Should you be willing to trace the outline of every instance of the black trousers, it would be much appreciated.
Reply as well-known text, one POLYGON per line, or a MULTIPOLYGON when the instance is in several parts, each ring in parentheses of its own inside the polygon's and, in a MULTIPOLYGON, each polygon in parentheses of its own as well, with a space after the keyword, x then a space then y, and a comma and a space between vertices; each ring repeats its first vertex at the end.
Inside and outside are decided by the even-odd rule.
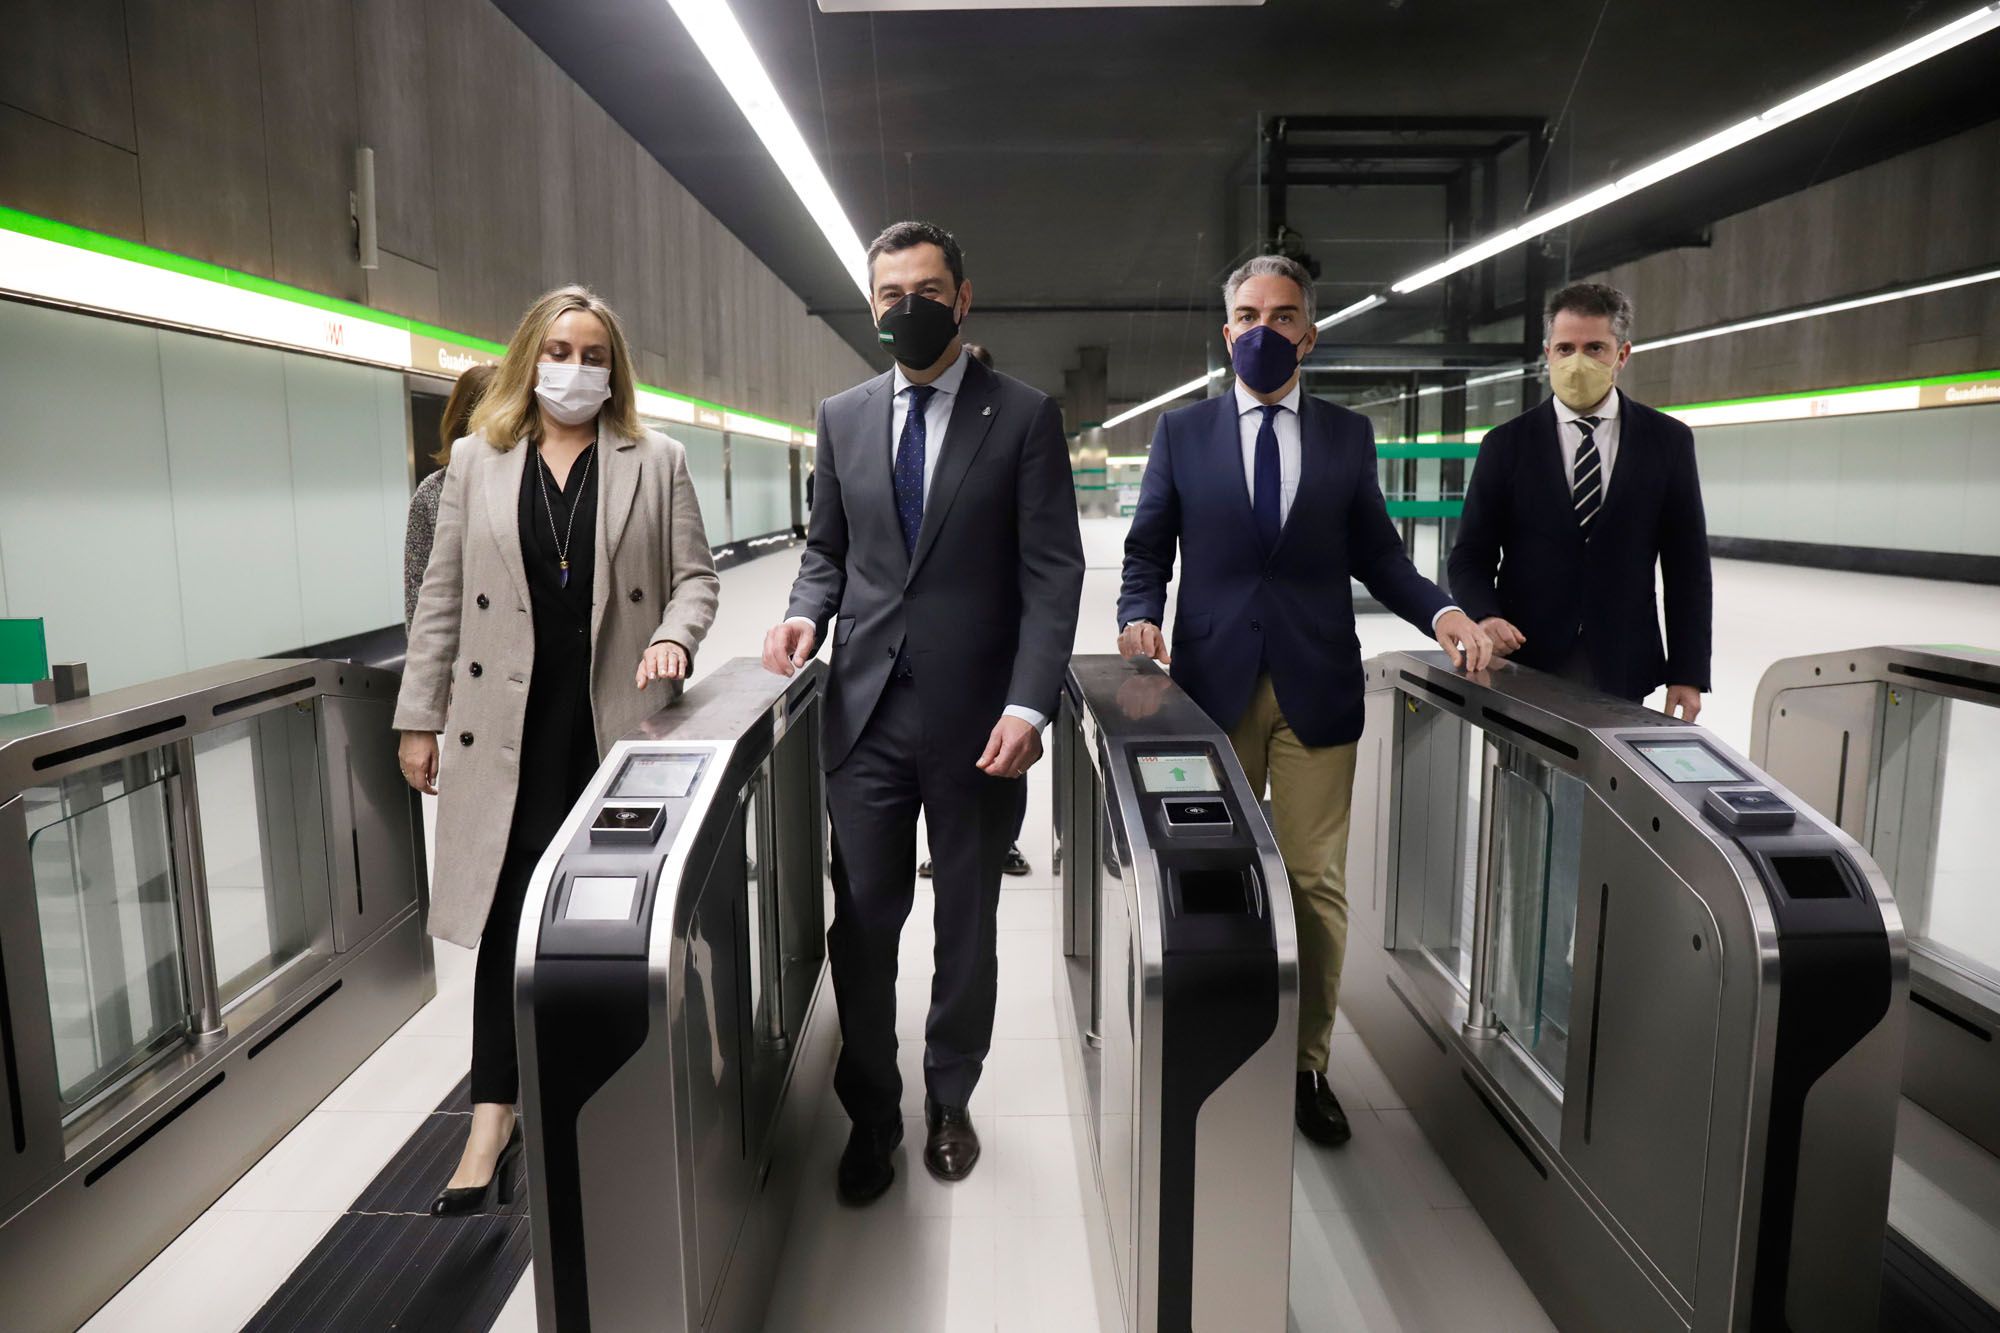
POLYGON ((879 1125, 899 1117, 902 1085, 897 1063, 896 990, 900 936, 914 900, 918 811, 926 817, 934 866, 935 946, 931 999, 925 1033, 924 1075, 927 1093, 940 1103, 962 1107, 969 1101, 990 1048, 997 986, 996 923, 1002 863, 1014 826, 1020 780, 988 777, 971 764, 939 760, 927 742, 916 688, 907 678, 891 681, 852 751, 828 779, 828 801, 834 841, 834 914, 827 940, 843 1041, 835 1073, 835 1092, 856 1124, 879 1125))
POLYGON ((514 1103, 518 1097, 518 1065, 513 987, 515 950, 526 888, 545 845, 526 845, 526 840, 511 836, 475 962, 470 1100, 474 1103, 514 1103))

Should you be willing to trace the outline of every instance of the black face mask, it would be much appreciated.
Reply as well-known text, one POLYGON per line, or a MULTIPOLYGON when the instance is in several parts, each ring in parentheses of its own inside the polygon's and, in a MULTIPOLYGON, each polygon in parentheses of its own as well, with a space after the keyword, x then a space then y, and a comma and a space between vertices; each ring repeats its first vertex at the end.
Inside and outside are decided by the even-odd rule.
POLYGON ((937 363, 958 333, 958 321, 953 307, 913 293, 907 296, 883 314, 878 321, 878 338, 901 364, 915 370, 925 370, 937 363))

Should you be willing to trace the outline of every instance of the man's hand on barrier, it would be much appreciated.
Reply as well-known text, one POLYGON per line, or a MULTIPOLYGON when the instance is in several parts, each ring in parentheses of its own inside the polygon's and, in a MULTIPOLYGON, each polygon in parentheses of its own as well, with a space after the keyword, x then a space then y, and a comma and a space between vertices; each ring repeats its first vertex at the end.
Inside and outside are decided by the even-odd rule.
POLYGON ((1488 633, 1462 612, 1454 609, 1447 612, 1438 619, 1434 627, 1435 638, 1455 667, 1468 671, 1484 671, 1490 664, 1494 655, 1494 642, 1488 633))
POLYGON ((1120 654, 1127 659, 1144 656, 1170 666, 1171 660, 1165 638, 1158 625, 1148 621, 1134 621, 1126 626, 1119 635, 1118 646, 1120 654))
POLYGON ((1690 723, 1695 722, 1702 709, 1702 693, 1697 687, 1685 685, 1668 685, 1663 711, 1670 717, 1678 715, 1681 719, 1690 723))
POLYGON ((1493 641, 1495 657, 1506 657, 1526 645, 1525 635, 1513 624, 1502 617, 1494 616, 1480 621, 1479 625, 1493 641))
POLYGON ((1019 779, 1042 757, 1043 749, 1039 730, 1028 722, 1012 715, 1003 715, 992 730, 985 750, 976 765, 990 776, 1019 779))
POLYGON ((811 624, 797 620, 787 620, 775 626, 766 634, 761 662, 767 671, 789 677, 804 666, 811 658, 817 646, 815 629, 811 624))

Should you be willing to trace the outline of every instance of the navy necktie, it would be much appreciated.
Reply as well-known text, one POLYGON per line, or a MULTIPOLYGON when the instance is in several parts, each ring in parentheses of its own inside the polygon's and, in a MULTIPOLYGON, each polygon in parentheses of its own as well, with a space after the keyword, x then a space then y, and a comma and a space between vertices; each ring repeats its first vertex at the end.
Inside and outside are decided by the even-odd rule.
POLYGON ((1282 524, 1281 501, 1281 474, 1279 446, 1274 424, 1277 414, 1284 409, 1279 405, 1260 406, 1263 417, 1255 440, 1252 505, 1257 531, 1267 557, 1276 549, 1282 524))
POLYGON ((926 425, 926 407, 936 388, 929 385, 913 385, 905 391, 908 396, 906 416, 894 462, 893 477, 895 498, 907 554, 913 555, 921 529, 924 504, 924 478, 927 440, 926 425))

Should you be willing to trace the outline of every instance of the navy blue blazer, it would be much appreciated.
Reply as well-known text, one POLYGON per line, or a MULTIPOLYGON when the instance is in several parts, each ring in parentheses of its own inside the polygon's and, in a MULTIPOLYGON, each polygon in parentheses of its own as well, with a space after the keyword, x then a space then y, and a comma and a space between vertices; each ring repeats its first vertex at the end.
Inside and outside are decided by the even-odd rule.
POLYGON ((1515 625, 1527 639, 1512 661, 1560 673, 1575 654, 1579 634, 1600 689, 1637 700, 1662 683, 1710 688, 1712 585, 1705 521, 1692 432, 1686 425, 1620 392, 1620 446, 1589 544, 1575 520, 1553 402, 1547 401, 1488 432, 1481 442, 1448 572, 1454 599, 1475 620, 1501 615, 1515 625), (1654 571, 1657 562, 1664 590, 1666 642, 1663 650, 1654 571))
POLYGON ((1179 545, 1181 572, 1171 654, 1173 679, 1226 731, 1242 719, 1263 670, 1269 670, 1282 714, 1300 741, 1312 747, 1352 743, 1362 734, 1364 676, 1349 577, 1359 578, 1382 604, 1426 633, 1449 600, 1411 564, 1379 490, 1372 426, 1365 416, 1305 394, 1300 396, 1301 468, 1297 493, 1274 551, 1266 555, 1256 530, 1244 465, 1234 392, 1166 413, 1159 419, 1126 548, 1118 620, 1163 623, 1166 593, 1179 545))

